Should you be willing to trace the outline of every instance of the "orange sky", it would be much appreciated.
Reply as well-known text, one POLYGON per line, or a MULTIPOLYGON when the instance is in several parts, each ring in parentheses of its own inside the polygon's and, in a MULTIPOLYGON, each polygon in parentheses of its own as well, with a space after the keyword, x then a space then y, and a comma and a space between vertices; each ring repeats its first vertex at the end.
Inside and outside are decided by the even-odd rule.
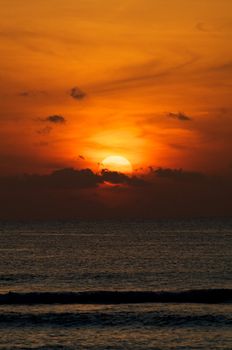
POLYGON ((55 169, 67 167, 84 168, 89 167, 95 170, 105 157, 116 154, 129 158, 134 168, 160 167, 181 168, 209 173, 224 173, 231 171, 232 155, 232 117, 231 81, 232 71, 232 0, 65 0, 0 0, 1 9, 0 16, 0 81, 0 170, 2 174, 17 174, 26 172, 48 173, 55 169), (52 116, 64 117, 56 122, 52 116))

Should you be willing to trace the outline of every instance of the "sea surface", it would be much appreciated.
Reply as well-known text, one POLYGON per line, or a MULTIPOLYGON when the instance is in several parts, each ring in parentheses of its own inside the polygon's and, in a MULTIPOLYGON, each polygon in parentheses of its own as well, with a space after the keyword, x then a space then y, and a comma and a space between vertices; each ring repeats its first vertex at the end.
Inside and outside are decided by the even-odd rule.
POLYGON ((146 349, 162 350, 167 349, 177 350, 194 349, 232 349, 232 220, 215 220, 123 222, 110 221, 100 222, 60 222, 0 223, 0 349, 89 349, 93 350, 146 349))

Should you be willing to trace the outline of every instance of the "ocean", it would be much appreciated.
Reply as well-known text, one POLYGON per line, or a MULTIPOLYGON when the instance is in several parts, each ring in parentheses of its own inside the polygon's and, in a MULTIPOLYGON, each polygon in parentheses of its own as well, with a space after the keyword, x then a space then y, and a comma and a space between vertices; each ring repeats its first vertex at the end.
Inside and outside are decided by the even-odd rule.
POLYGON ((177 350, 198 349, 232 349, 232 220, 209 220, 125 222, 113 221, 89 222, 5 222, 0 224, 0 349, 89 349, 93 350, 146 349, 162 350, 167 349, 177 350))

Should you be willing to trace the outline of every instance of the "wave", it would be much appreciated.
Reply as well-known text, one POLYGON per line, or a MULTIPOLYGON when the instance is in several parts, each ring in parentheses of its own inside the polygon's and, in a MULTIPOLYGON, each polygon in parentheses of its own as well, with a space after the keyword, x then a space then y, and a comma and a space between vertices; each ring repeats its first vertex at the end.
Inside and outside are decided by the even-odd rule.
POLYGON ((31 280, 38 280, 45 279, 48 277, 45 275, 41 275, 29 274, 23 273, 25 274, 15 274, 11 273, 13 274, 7 274, 9 275, 4 274, 0 275, 0 281, 1 283, 10 282, 15 282, 13 283, 22 282, 31 282, 31 280))
POLYGON ((60 313, 53 312, 51 313, 24 313, 12 312, 10 313, 5 313, 0 315, 0 327, 11 326, 23 327, 26 326, 54 326, 77 327, 110 327, 133 326, 176 327, 181 327, 198 326, 202 327, 217 326, 232 326, 232 318, 227 315, 211 315, 207 314, 199 315, 194 315, 168 314, 157 312, 96 312, 66 313, 68 312, 60 313))
POLYGON ((4 305, 5 304, 11 305, 12 304, 25 305, 48 304, 110 304, 161 303, 199 303, 212 304, 232 302, 232 289, 203 289, 201 290, 171 291, 151 291, 147 292, 145 291, 97 291, 75 292, 35 292, 23 293, 11 292, 4 294, 0 294, 0 304, 4 305))

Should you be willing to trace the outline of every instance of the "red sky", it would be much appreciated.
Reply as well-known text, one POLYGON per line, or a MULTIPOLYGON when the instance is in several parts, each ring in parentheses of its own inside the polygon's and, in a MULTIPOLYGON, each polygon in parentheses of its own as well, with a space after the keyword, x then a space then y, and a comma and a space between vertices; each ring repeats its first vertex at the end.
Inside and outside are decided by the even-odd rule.
POLYGON ((184 2, 179 0, 40 0, 34 1, 0 0, 1 9, 0 18, 0 81, 0 187, 3 197, 9 204, 2 209, 2 218, 65 217, 149 217, 231 215, 232 142, 232 102, 231 98, 232 56, 232 4, 230 0, 189 0, 184 2), (52 172, 66 168, 83 169, 90 168, 94 174, 100 170, 102 161, 110 155, 119 155, 128 159, 133 168, 133 173, 123 183, 116 186, 104 185, 104 177, 90 188, 82 185, 67 189, 65 175, 60 183, 51 189, 52 172), (48 175, 46 185, 32 184, 29 178, 27 188, 19 181, 8 177, 26 174, 48 175), (130 180, 135 176, 150 185, 135 184, 130 180), (156 168, 162 168, 162 173, 156 172, 156 168), (182 168, 183 172, 175 170, 182 168))

